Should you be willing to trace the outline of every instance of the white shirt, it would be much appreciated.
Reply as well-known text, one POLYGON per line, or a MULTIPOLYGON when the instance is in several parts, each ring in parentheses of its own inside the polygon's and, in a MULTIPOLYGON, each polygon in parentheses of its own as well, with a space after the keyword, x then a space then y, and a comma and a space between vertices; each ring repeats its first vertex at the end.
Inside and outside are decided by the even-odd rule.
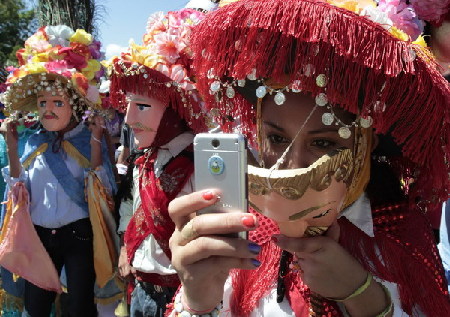
MULTIPOLYGON (((172 266, 168 258, 157 242, 153 235, 149 235, 141 244, 134 255, 132 266, 139 271, 147 273, 155 273, 161 275, 177 274, 172 266)), ((187 132, 176 137, 159 149, 157 155, 154 165, 155 176, 159 177, 163 171, 164 166, 174 157, 181 153, 187 147, 193 143, 194 134, 187 132)), ((136 166, 133 171, 133 201, 130 200, 122 202, 119 210, 120 216, 120 220, 118 232, 123 234, 133 214, 141 204, 139 192, 139 171, 136 166)), ((179 197, 193 192, 193 183, 194 175, 192 175, 180 192, 177 197, 179 197)))
MULTIPOLYGON (((30 213, 33 224, 48 228, 58 228, 78 220, 89 217, 88 209, 83 209, 68 196, 51 171, 44 155, 38 155, 31 163, 27 170, 22 168, 18 178, 10 177, 9 170, 9 166, 2 169, 3 176, 10 188, 17 182, 23 182, 27 188, 30 195, 30 213)), ((64 155, 64 162, 71 174, 67 176, 79 180, 83 180, 86 174, 87 170, 80 166, 73 158, 68 155, 64 155)), ((109 193, 111 193, 111 189, 106 171, 100 166, 95 172, 98 177, 109 193)), ((64 134, 64 139, 69 138, 81 132, 84 126, 82 122, 78 126, 64 134)), ((90 142, 88 138, 86 142, 90 142)))

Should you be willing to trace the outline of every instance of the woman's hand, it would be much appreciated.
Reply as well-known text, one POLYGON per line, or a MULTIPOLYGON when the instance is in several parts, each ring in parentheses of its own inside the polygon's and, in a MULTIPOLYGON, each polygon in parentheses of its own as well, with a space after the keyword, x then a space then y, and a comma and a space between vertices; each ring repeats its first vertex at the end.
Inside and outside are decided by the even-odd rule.
POLYGON ((222 236, 228 234, 256 229, 257 219, 250 213, 228 213, 206 214, 195 216, 196 211, 216 203, 219 199, 218 192, 212 190, 202 192, 197 192, 177 198, 170 203, 169 208, 170 215, 176 226, 175 230, 170 240, 170 246, 172 253, 172 264, 177 271, 184 288, 183 299, 192 309, 202 311, 214 308, 222 300, 224 285, 230 270, 234 268, 243 269, 254 269, 260 264, 255 258, 260 250, 259 246, 246 240, 222 236))
POLYGON ((125 281, 131 281, 133 278, 133 273, 135 273, 135 271, 133 267, 128 263, 127 256, 126 247, 122 246, 120 250, 120 253, 118 261, 118 269, 120 278, 125 281))
MULTIPOLYGON (((281 235, 277 235, 273 236, 274 242, 281 248, 290 252, 296 256, 300 269, 299 273, 302 279, 312 291, 324 297, 340 299, 345 299, 366 282, 368 273, 355 258, 351 255, 338 243, 340 231, 339 224, 335 221, 324 236, 295 238, 291 238, 281 235)), ((372 281, 368 288, 361 294, 343 302, 351 316, 373 316, 378 314, 384 310, 389 304, 389 300, 379 283, 372 281)))
POLYGON ((101 140, 105 129, 106 128, 105 123, 105 121, 103 117, 98 115, 96 115, 90 120, 89 125, 89 129, 92 133, 92 137, 98 140, 101 140))
POLYGON ((17 153, 18 145, 18 136, 17 127, 19 123, 18 122, 11 119, 7 119, 2 122, 0 129, 0 132, 4 135, 8 151, 16 151, 17 153))

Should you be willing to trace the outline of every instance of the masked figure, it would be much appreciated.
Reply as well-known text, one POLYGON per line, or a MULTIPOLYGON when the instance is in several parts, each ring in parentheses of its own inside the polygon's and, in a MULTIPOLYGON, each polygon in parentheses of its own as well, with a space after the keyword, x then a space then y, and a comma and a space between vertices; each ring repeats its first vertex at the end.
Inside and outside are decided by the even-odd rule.
POLYGON ((59 275, 64 267, 67 278, 68 312, 70 316, 97 316, 94 301, 94 282, 103 287, 113 279, 118 243, 107 224, 112 225, 111 196, 115 190, 115 182, 104 136, 104 121, 100 116, 92 117, 94 111, 101 109, 101 101, 98 91, 98 82, 103 70, 98 60, 101 56, 100 44, 82 29, 74 31, 66 26, 49 26, 41 28, 26 41, 24 48, 18 51, 19 67, 10 74, 7 80, 8 89, 4 97, 6 109, 13 115, 4 126, 9 159, 9 165, 1 170, 9 187, 7 211, 3 224, 1 247, 1 265, 26 279, 24 309, 28 316, 49 316, 56 293, 61 293, 59 275), (39 129, 28 138, 23 154, 19 159, 17 151, 17 136, 15 115, 28 112, 37 112, 40 123, 39 129))
POLYGON ((128 52, 113 60, 111 92, 111 100, 116 107, 126 112, 125 123, 132 129, 137 150, 132 153, 125 183, 124 196, 132 192, 132 203, 123 202, 120 209, 121 219, 118 231, 124 233, 122 252, 119 262, 119 271, 124 278, 131 275, 134 288, 131 294, 131 316, 162 316, 179 283, 178 277, 170 262, 171 256, 168 243, 175 226, 168 214, 168 204, 176 197, 192 192, 193 162, 192 144, 195 132, 207 130, 199 96, 195 89, 191 71, 191 53, 188 40, 192 27, 204 17, 204 13, 189 8, 166 14, 156 13, 149 18, 143 46, 132 44, 128 52))
POLYGON ((225 240, 237 251, 232 255, 225 246, 199 244, 212 236, 222 242, 220 223, 234 224, 235 215, 220 215, 206 225, 204 215, 185 220, 186 213, 215 199, 213 195, 201 200, 194 193, 190 197, 192 204, 180 198, 173 203, 171 214, 178 227, 172 238, 171 251, 184 288, 175 298, 174 315, 217 313, 220 309, 224 315, 243 316, 330 316, 364 315, 383 316, 421 315, 432 316, 450 314, 450 308, 444 274, 424 210, 448 198, 448 117, 450 89, 438 70, 429 51, 419 44, 423 21, 409 21, 409 28, 401 29, 391 12, 414 9, 404 2, 389 10, 385 1, 338 1, 280 0, 268 1, 244 0, 227 5, 208 16, 194 30, 192 44, 197 84, 209 111, 225 132, 237 131, 246 135, 255 157, 248 165, 248 188, 250 208, 257 221, 242 218, 242 223, 252 229, 247 254, 243 250, 245 241, 225 240), (214 254, 218 274, 238 267, 220 282, 213 269, 203 272, 213 261, 208 254, 214 254))

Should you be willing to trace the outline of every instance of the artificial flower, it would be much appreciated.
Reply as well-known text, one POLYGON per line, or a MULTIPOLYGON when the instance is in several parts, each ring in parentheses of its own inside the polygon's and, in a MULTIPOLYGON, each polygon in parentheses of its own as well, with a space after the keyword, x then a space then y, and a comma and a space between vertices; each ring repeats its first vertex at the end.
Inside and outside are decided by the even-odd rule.
POLYGON ((93 85, 89 85, 86 94, 86 99, 87 99, 93 103, 95 104, 101 102, 100 97, 99 91, 97 87, 93 85))
POLYGON ((42 73, 47 72, 46 67, 45 69, 45 64, 41 62, 36 62, 38 63, 29 63, 25 65, 24 69, 30 74, 42 73))
POLYGON ((78 70, 80 70, 87 66, 86 58, 83 56, 79 54, 75 53, 72 47, 63 47, 65 48, 60 48, 58 51, 59 54, 64 56, 64 58, 67 62, 68 66, 71 68, 75 68, 78 70))
POLYGON ((166 59, 168 63, 172 64, 176 62, 179 57, 179 52, 185 48, 186 44, 179 40, 177 36, 166 33, 160 33, 155 35, 154 39, 156 47, 157 52, 161 55, 166 59))
POLYGON ((47 62, 45 65, 45 67, 49 72, 59 74, 65 77, 71 78, 72 72, 70 71, 66 61, 64 60, 59 60, 57 61, 47 62))
POLYGON ((146 29, 147 33, 151 33, 155 31, 155 30, 164 31, 166 30, 166 27, 163 21, 164 21, 165 16, 164 12, 159 11, 161 12, 156 12, 150 15, 147 21, 147 24, 146 29))
POLYGON ((413 44, 416 44, 426 48, 427 46, 428 48, 428 46, 423 35, 419 36, 414 42, 413 40, 413 44))
POLYGON ((101 42, 99 41, 95 41, 95 40, 88 46, 90 53, 91 57, 95 59, 102 59, 102 55, 103 55, 101 51, 100 50, 101 46, 101 42))
POLYGON ((369 7, 366 7, 362 10, 361 15, 366 17, 376 23, 377 23, 386 29, 390 29, 393 25, 393 23, 387 15, 386 13, 376 8, 368 6, 369 7))
POLYGON ((82 74, 77 72, 73 74, 71 80, 73 85, 77 87, 81 91, 83 95, 86 95, 87 91, 89 87, 89 83, 86 77, 82 74))
POLYGON ((32 63, 41 62, 45 62, 49 61, 49 51, 45 51, 34 55, 31 60, 32 63))
POLYGON ((101 69, 101 65, 100 62, 94 59, 90 59, 87 63, 87 66, 85 67, 81 70, 82 72, 89 81, 93 79, 96 73, 97 72, 101 69))
POLYGON ((412 5, 419 18, 433 23, 435 24, 439 23, 442 18, 450 11, 450 0, 409 0, 412 5))
POLYGON ((415 40, 423 31, 424 27, 424 23, 419 19, 412 6, 407 4, 405 0, 380 0, 379 3, 378 9, 386 13, 389 18, 393 23, 393 25, 404 32, 409 36, 411 40, 415 40))
POLYGON ((71 36, 75 33, 70 27, 63 25, 59 25, 55 26, 49 26, 45 27, 45 31, 48 37, 48 41, 51 45, 56 46, 58 45, 64 47, 69 46, 69 40, 71 36))
POLYGON ((409 36, 406 33, 394 26, 392 26, 389 30, 389 31, 391 34, 393 36, 403 41, 407 41, 409 40, 409 36))
POLYGON ((75 33, 70 37, 70 40, 71 42, 80 43, 84 45, 88 45, 92 43, 92 35, 86 32, 85 30, 81 29, 77 29, 75 33))

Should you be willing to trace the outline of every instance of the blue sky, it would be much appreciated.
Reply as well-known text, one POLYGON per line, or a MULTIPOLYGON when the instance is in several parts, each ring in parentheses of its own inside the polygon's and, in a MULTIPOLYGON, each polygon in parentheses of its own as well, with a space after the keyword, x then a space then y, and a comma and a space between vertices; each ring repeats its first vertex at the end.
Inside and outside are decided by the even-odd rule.
POLYGON ((108 58, 119 53, 121 48, 128 46, 129 39, 133 38, 136 43, 142 43, 142 37, 144 33, 148 16, 153 12, 162 11, 166 12, 172 10, 177 10, 183 7, 189 1, 185 0, 100 0, 99 3, 104 6, 106 12, 103 18, 103 22, 99 22, 99 27, 100 39, 103 45, 103 49, 106 53, 106 57, 108 58))

